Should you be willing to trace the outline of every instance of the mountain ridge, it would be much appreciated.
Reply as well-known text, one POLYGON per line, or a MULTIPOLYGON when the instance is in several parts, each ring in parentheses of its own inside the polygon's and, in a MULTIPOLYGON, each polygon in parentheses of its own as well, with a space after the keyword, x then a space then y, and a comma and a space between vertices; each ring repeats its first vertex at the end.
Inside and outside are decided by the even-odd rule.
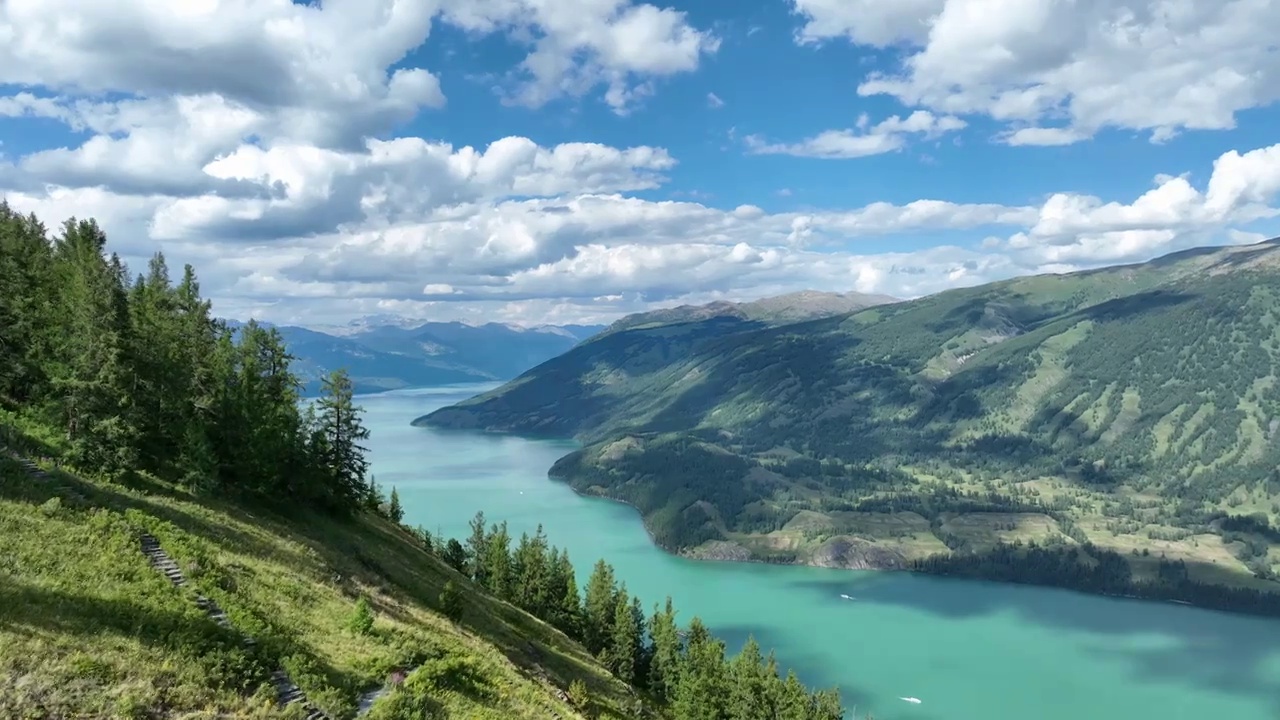
POLYGON ((804 322, 762 327, 716 319, 603 334, 491 391, 416 420, 420 424, 578 437, 586 445, 552 469, 579 491, 627 500, 641 511, 660 545, 681 553, 816 564, 909 567, 937 557, 959 560, 1030 540, 1123 553, 1136 581, 1157 576, 1161 566, 1142 560, 1142 549, 1190 563, 1194 581, 1275 591, 1280 554, 1262 534, 1222 530, 1222 518, 1254 517, 1262 528, 1280 527, 1280 482, 1267 479, 1280 459, 1280 361, 1280 252, 1276 240, 1252 245, 1196 249, 1142 263, 1067 274, 1027 276, 804 322))
MULTIPOLYGON (((458 322, 427 322, 406 326, 387 323, 337 335, 305 327, 259 323, 279 330, 291 354, 295 356, 295 367, 308 395, 319 393, 322 378, 336 368, 347 368, 358 392, 376 392, 415 386, 460 384, 506 380, 533 366, 562 352, 599 331, 604 326, 576 325, 525 328, 495 323, 474 325, 458 322)), ((246 323, 236 320, 224 320, 233 328, 243 327, 246 323)))

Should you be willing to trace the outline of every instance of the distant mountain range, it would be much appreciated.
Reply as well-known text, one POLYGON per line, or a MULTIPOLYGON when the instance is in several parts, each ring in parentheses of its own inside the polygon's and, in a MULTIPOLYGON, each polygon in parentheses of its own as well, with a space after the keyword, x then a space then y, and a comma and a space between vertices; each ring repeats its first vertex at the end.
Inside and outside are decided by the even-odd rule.
MULTIPOLYGON (((431 322, 410 326, 392 317, 364 318, 326 332, 301 327, 263 323, 278 328, 294 358, 293 369, 303 382, 306 395, 318 394, 322 378, 335 369, 346 368, 358 393, 376 392, 407 387, 506 380, 564 352, 603 329, 601 325, 542 326, 530 328, 494 323, 475 326, 457 322, 431 322)), ((244 325, 241 321, 226 320, 232 328, 244 325)))

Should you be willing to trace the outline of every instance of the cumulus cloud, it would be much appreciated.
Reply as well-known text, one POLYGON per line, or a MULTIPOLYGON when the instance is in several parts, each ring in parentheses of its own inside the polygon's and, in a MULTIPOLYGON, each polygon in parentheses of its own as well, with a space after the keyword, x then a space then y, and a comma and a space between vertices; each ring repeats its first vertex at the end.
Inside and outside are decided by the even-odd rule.
MULTIPOLYGON (((155 248, 199 268, 203 287, 224 315, 320 324, 374 312, 424 317, 535 322, 597 321, 654 304, 755 297, 807 288, 885 293, 906 297, 1027 272, 1071 269, 1144 258, 1197 243, 1254 239, 1258 223, 1275 219, 1280 185, 1280 145, 1224 153, 1203 182, 1186 175, 1161 176, 1138 198, 1105 198, 1065 192, 1019 205, 926 199, 840 209, 775 212, 753 205, 714 207, 697 188, 681 188, 683 202, 636 196, 665 186, 679 159, 663 148, 576 142, 543 145, 523 136, 502 137, 473 147, 394 134, 409 116, 445 103, 441 81, 426 68, 404 67, 408 53, 426 39, 434 22, 447 22, 475 34, 502 32, 530 51, 505 84, 505 101, 532 105, 595 91, 620 114, 659 89, 660 78, 694 69, 717 41, 672 10, 621 0, 341 0, 306 6, 283 0, 197 0, 178 4, 136 0, 101 7, 63 0, 0 2, 0 86, 20 86, 0 99, 0 117, 51 119, 82 135, 69 144, 0 159, 0 190, 14 206, 55 223, 69 216, 98 218, 125 259, 138 268, 155 248), (952 243, 924 250, 883 252, 884 246, 927 233, 952 243)), ((750 151, 833 158, 892 152, 912 138, 939 138, 963 128, 959 107, 922 109, 788 144, 750 138, 750 151)), ((936 26, 925 1, 871 2, 829 3, 801 32, 805 40, 845 36, 870 44, 934 42, 936 26), (844 7, 868 13, 893 6, 876 23, 840 24, 844 7)), ((1028 116, 1008 134, 1010 144, 1068 142, 1086 126, 1037 124, 1028 116)))
POLYGON ((1237 112, 1280 101, 1280 61, 1272 30, 1280 21, 1280 0, 1235 0, 1170 2, 1166 0, 900 0, 788 0, 805 22, 796 37, 802 44, 840 39, 875 48, 906 48, 899 71, 870 75, 857 89, 862 96, 889 95, 906 104, 948 114, 982 114, 1015 126, 1002 137, 1012 144, 1064 144, 1086 138, 1107 127, 1149 131, 1152 141, 1163 141, 1184 130, 1233 128, 1237 112))
POLYGON ((303 5, 287 0, 189 0, 178 4, 157 0, 87 3, 76 0, 7 0, 0 9, 0 84, 46 87, 56 93, 126 93, 149 97, 216 95, 229 105, 260 116, 258 133, 324 145, 358 146, 363 138, 409 120, 423 108, 439 108, 447 102, 437 75, 422 67, 394 67, 425 42, 436 19, 479 33, 502 31, 531 40, 532 49, 512 76, 511 101, 536 107, 564 95, 579 96, 604 84, 611 105, 621 111, 645 92, 639 91, 650 78, 694 70, 703 56, 718 49, 716 37, 689 25, 683 13, 623 0, 347 0, 303 5))
POLYGON ((872 126, 868 114, 860 115, 855 129, 829 130, 797 143, 769 143, 756 134, 743 138, 749 152, 755 154, 777 154, 826 159, 851 159, 887 153, 903 149, 909 135, 917 135, 924 139, 935 139, 943 134, 967 127, 965 122, 953 116, 936 116, 928 111, 918 110, 904 118, 892 116, 872 126))
MULTIPOLYGON (((703 297, 747 297, 806 288, 876 292, 907 297, 1028 272, 1061 271, 1141 259, 1203 242, 1252 239, 1247 233, 1227 234, 1233 226, 1280 216, 1271 205, 1280 193, 1280 145, 1221 155, 1209 180, 1198 187, 1187 176, 1159 176, 1149 191, 1128 202, 1067 193, 1055 193, 1036 205, 966 204, 927 200, 899 205, 880 202, 848 211, 770 213, 751 205, 724 211, 695 202, 647 201, 617 193, 575 193, 565 190, 631 166, 665 165, 660 152, 643 150, 629 158, 623 150, 543 148, 513 137, 483 151, 436 148, 419 141, 404 141, 415 163, 428 156, 451 172, 446 198, 401 216, 377 209, 415 182, 411 174, 392 180, 386 171, 400 155, 375 149, 342 162, 299 154, 243 154, 224 161, 241 176, 271 178, 288 186, 285 196, 356 209, 346 223, 303 238, 292 227, 249 243, 220 226, 192 222, 188 198, 136 197, 123 203, 99 189, 61 190, 52 195, 15 194, 9 202, 52 218, 92 210, 115 237, 159 236, 184 257, 197 257, 220 308, 257 309, 279 319, 393 310, 421 316, 469 318, 479 309, 504 318, 556 308, 554 317, 587 319, 661 302, 686 302, 703 297), (989 239, 978 248, 965 243, 912 252, 869 253, 859 247, 869 237, 964 228, 984 231, 989 239), (578 162, 557 159, 606 156, 618 164, 608 172, 581 170, 578 162), (525 185, 558 193, 540 197, 517 197, 525 185), (233 254, 225 243, 240 243, 233 254)), ((242 217, 257 199, 230 200, 215 216, 242 217)))

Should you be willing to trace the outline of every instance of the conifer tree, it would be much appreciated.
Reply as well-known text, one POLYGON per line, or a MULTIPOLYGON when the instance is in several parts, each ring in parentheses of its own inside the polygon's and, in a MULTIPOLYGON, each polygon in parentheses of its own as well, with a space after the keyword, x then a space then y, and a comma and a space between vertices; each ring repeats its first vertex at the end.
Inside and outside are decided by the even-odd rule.
POLYGON ((573 638, 581 637, 582 625, 582 600, 577 583, 574 569, 567 550, 561 549, 551 562, 551 587, 555 604, 551 614, 551 622, 573 638))
POLYGON ((483 510, 478 511, 469 524, 471 533, 466 542, 466 547, 469 563, 469 574, 474 581, 485 587, 490 587, 488 580, 486 568, 488 560, 487 544, 488 538, 483 510))
POLYGON ((501 524, 492 525, 485 541, 486 556, 485 569, 487 588, 497 596, 504 599, 510 599, 512 595, 512 562, 510 548, 510 536, 507 528, 507 524, 504 520, 501 524))
POLYGON ((619 678, 630 684, 635 685, 637 680, 636 661, 640 653, 640 637, 637 629, 634 625, 629 595, 624 584, 616 592, 612 631, 610 635, 606 656, 610 670, 619 678))
POLYGON ((515 589, 514 598, 516 604, 536 615, 546 616, 551 606, 549 588, 549 569, 546 555, 547 543, 541 524, 539 524, 533 537, 523 534, 513 556, 512 567, 515 578, 514 585, 515 589))
POLYGON ((455 623, 460 621, 465 611, 465 602, 460 590, 452 580, 448 580, 443 587, 439 599, 442 613, 455 623))
POLYGON ((0 398, 21 402, 36 400, 46 387, 50 331, 54 327, 53 302, 55 287, 52 283, 53 261, 52 248, 47 239, 45 227, 33 216, 24 217, 17 213, 4 201, 0 201, 0 289, 0 366, 0 398))
POLYGON ((404 511, 399 498, 396 488, 393 486, 390 497, 388 509, 389 518, 394 522, 399 523, 403 520, 404 515, 404 511))
POLYGON ((462 544, 458 542, 456 538, 450 538, 447 542, 441 555, 442 559, 449 565, 459 572, 466 574, 467 570, 467 556, 462 544))
POLYGON ((615 599, 617 589, 613 568, 602 559, 595 564, 587 585, 584 602, 584 625, 583 640, 586 647, 592 654, 598 655, 606 649, 613 631, 613 623, 616 612, 615 599))
POLYGON ((672 702, 674 713, 677 717, 701 720, 730 720, 727 710, 729 703, 723 643, 712 637, 699 618, 694 617, 689 626, 686 651, 672 702))
POLYGON ((681 660, 681 644, 672 601, 668 595, 664 609, 660 610, 655 606, 649 625, 649 634, 652 639, 653 653, 648 683, 658 697, 669 702, 674 696, 681 660))
POLYGON ((365 482, 368 463, 365 456, 367 449, 359 443, 369 437, 369 431, 363 426, 358 409, 354 404, 352 383, 345 370, 338 369, 323 381, 323 394, 319 401, 318 423, 324 439, 321 461, 322 472, 328 482, 324 496, 335 508, 352 507, 370 496, 370 486, 365 482))
POLYGON ((126 353, 128 321, 121 298, 123 290, 113 264, 104 257, 106 237, 94 221, 66 221, 62 235, 55 241, 55 272, 62 293, 57 311, 64 321, 57 341, 53 385, 61 406, 64 425, 73 461, 80 466, 118 476, 132 467, 136 452, 136 430, 131 423, 128 357, 126 353))
POLYGON ((730 715, 735 720, 770 720, 774 717, 775 711, 770 702, 765 665, 760 649, 754 638, 749 636, 741 651, 730 663, 729 672, 730 683, 729 687, 730 715))

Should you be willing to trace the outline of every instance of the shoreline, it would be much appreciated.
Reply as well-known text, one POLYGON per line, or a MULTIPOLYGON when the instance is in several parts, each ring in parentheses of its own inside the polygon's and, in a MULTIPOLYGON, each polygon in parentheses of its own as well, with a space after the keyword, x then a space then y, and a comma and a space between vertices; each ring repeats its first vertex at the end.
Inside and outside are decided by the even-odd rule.
MULTIPOLYGON (((901 567, 871 566, 856 568, 820 565, 803 562, 774 562, 754 556, 736 559, 701 557, 672 549, 657 542, 644 514, 631 502, 602 494, 583 492, 574 487, 566 478, 553 475, 548 471, 546 477, 553 482, 564 484, 579 497, 603 500, 628 507, 636 513, 652 546, 669 555, 686 560, 703 563, 747 564, 804 567, 830 571, 892 573, 903 573, 925 577, 968 581, 1004 586, 1023 586, 1057 590, 1090 597, 1153 603, 1171 604, 1197 610, 1222 613, 1237 616, 1275 619, 1277 615, 1209 604, 1198 604, 1180 598, 1138 594, 1144 586, 1157 587, 1146 583, 1134 583, 1127 593, 1098 592, 1068 586, 1010 580, 948 572, 933 572, 913 566, 901 567)), ((1228 585, 1199 583, 1207 586, 1228 590, 1235 589, 1228 585)), ((1280 602, 1280 593, 1276 593, 1277 602, 1280 602)))
MULTIPOLYGON (((1142 594, 1145 587, 1154 589, 1158 586, 1142 581, 1132 581, 1128 592, 1118 593, 1099 592, 1063 585, 1012 580, 953 572, 933 572, 913 565, 917 561, 909 561, 907 566, 887 566, 871 564, 856 568, 816 564, 800 561, 778 561, 761 558, 742 545, 736 545, 746 551, 748 557, 732 558, 719 558, 699 556, 683 550, 675 550, 657 541, 648 519, 633 503, 607 494, 581 491, 572 484, 567 477, 553 474, 550 467, 545 474, 546 479, 565 485, 579 497, 603 500, 626 506, 636 513, 651 545, 669 555, 691 561, 706 563, 747 563, 765 565, 806 567, 835 571, 899 572, 929 577, 974 581, 1003 585, 1020 585, 1055 589, 1093 597, 1173 604, 1201 610, 1256 617, 1276 617, 1270 613, 1262 613, 1215 604, 1201 604, 1155 592, 1149 595, 1142 594)), ((583 440, 550 433, 540 434, 497 429, 444 427, 424 423, 416 426, 445 430, 515 436, 535 441, 573 442, 582 448, 583 440)), ((1224 591, 1237 591, 1242 589, 1219 583, 1195 583, 1201 586, 1224 591)), ((1274 594, 1280 604, 1280 593, 1274 594)), ((952 554, 931 557, 952 557, 952 554)), ((415 422, 426 418, 421 415, 415 422)), ((568 453, 555 462, 567 457, 568 453)))

